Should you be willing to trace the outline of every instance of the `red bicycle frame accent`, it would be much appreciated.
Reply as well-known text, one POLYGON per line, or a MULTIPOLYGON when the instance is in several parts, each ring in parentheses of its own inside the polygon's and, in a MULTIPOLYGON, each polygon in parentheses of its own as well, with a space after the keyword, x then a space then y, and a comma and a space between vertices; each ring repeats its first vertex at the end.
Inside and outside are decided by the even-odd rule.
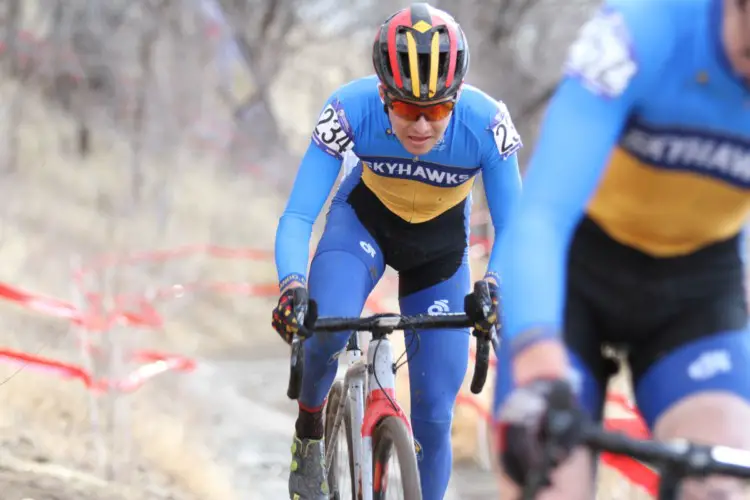
POLYGON ((377 424, 384 418, 390 416, 394 416, 399 418, 405 422, 411 434, 412 431, 410 422, 403 410, 397 402, 394 389, 381 389, 377 388, 370 391, 366 399, 364 419, 361 432, 363 437, 371 437, 377 424))

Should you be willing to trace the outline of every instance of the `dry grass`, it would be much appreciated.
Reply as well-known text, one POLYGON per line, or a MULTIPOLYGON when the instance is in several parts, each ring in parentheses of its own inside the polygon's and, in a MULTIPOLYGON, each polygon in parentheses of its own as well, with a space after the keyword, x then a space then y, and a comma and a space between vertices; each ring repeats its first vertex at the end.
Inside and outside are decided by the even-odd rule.
MULTIPOLYGON (((72 124, 5 83, 0 89, 5 99, 24 97, 24 125, 20 131, 19 171, 2 179, 0 210, 0 280, 72 301, 71 259, 86 261, 104 252, 124 252, 211 242, 228 246, 270 245, 279 208, 277 200, 266 195, 248 178, 242 182, 216 173, 215 156, 198 154, 144 159, 145 189, 140 202, 131 201, 128 147, 102 131, 97 131, 99 153, 85 162, 66 154, 66 135, 72 136, 72 124), (160 220, 160 183, 166 181, 171 197, 167 218, 160 220)), ((106 443, 108 456, 133 459, 128 465, 117 461, 117 480, 139 486, 126 494, 133 498, 153 498, 157 491, 167 491, 181 499, 230 500, 235 497, 232 468, 219 462, 205 441, 212 429, 195 427, 197 419, 190 420, 190 403, 181 393, 159 383, 117 400, 120 421, 104 421, 117 426, 116 437, 106 443)), ((3 449, 27 461, 50 462, 99 475, 98 445, 103 437, 90 426, 89 395, 80 383, 0 364, 0 379, 9 379, 1 388, 4 403, 0 407, 0 439, 3 449)), ((237 297, 217 298, 214 293, 184 298, 162 308, 168 322, 162 332, 114 332, 126 347, 159 347, 192 356, 232 350, 247 343, 248 327, 256 317, 265 317, 270 304, 237 297)), ((175 263, 126 266, 115 270, 104 279, 105 291, 135 293, 180 282, 202 281, 257 282, 275 281, 272 263, 207 258, 197 255, 175 263)), ((79 363, 74 333, 63 320, 44 318, 11 305, 3 306, 0 339, 3 346, 79 363)), ((103 397, 97 405, 106 415, 113 402, 103 397)), ((89 280, 87 287, 102 292, 102 280, 89 280)), ((179 376, 167 376, 167 386, 179 376)))

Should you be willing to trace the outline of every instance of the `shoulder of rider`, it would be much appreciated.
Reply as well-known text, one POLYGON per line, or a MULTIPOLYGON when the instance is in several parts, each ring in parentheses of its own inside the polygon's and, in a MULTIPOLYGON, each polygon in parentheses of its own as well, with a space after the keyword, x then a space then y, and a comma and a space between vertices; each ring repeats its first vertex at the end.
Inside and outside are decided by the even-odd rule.
POLYGON ((461 91, 455 113, 457 118, 469 127, 477 137, 482 137, 489 132, 497 145, 498 151, 503 159, 507 159, 521 149, 523 145, 521 137, 516 128, 508 106, 505 102, 494 98, 480 89, 470 84, 464 84, 461 91))
POLYGON ((354 150, 360 125, 370 112, 383 110, 378 89, 378 78, 373 75, 354 80, 341 86, 330 95, 317 118, 311 139, 324 152, 341 160, 346 154, 354 150))

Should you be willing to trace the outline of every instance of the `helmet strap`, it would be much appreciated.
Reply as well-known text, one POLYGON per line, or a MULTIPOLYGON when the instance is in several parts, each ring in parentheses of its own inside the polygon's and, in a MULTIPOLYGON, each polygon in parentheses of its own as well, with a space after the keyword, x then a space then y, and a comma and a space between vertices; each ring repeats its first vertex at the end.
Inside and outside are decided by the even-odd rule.
POLYGON ((383 105, 383 109, 385 114, 388 115, 388 108, 387 101, 385 97, 385 90, 382 84, 378 84, 379 95, 380 99, 383 105))

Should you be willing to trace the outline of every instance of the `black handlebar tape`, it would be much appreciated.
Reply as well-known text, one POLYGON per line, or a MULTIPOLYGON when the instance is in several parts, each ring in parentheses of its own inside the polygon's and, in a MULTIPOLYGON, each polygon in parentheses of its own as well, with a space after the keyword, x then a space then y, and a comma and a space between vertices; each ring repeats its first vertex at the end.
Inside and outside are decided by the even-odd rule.
POLYGON ((298 400, 301 390, 302 380, 304 368, 304 364, 303 345, 300 339, 296 339, 292 346, 292 352, 290 362, 290 373, 287 391, 287 395, 290 400, 298 400))
POLYGON ((486 337, 477 335, 477 341, 476 358, 473 376, 470 388, 473 394, 480 394, 486 382, 489 367, 490 351, 490 341, 486 337))

